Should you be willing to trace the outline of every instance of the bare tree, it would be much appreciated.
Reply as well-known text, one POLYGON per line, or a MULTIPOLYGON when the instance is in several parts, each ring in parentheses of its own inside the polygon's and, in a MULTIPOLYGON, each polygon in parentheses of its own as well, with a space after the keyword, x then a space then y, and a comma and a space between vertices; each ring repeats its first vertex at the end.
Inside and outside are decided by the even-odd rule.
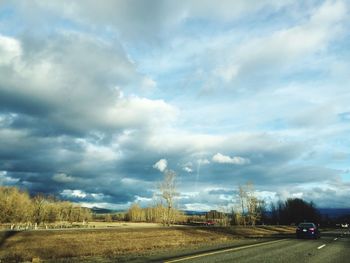
POLYGON ((107 213, 109 214, 105 214, 104 217, 104 221, 107 222, 112 222, 113 221, 112 218, 111 214, 107 213))
POLYGON ((246 226, 245 211, 244 207, 245 207, 246 196, 246 192, 244 188, 245 187, 239 186, 238 193, 239 198, 241 207, 241 219, 243 223, 244 226, 246 226))
POLYGON ((250 224, 253 226, 260 220, 262 211, 262 201, 257 198, 255 194, 254 187, 253 183, 249 182, 244 185, 238 187, 238 193, 239 201, 241 208, 241 220, 244 226, 248 225, 246 224, 250 224))
POLYGON ((176 212, 174 208, 174 199, 178 194, 176 191, 176 174, 174 171, 170 170, 166 170, 164 174, 164 179, 161 183, 159 187, 159 189, 161 193, 161 197, 164 199, 166 208, 163 215, 163 224, 169 226, 175 221, 176 212))
POLYGON ((255 226, 256 222, 260 220, 261 216, 261 210, 259 206, 261 202, 256 196, 255 194, 254 185, 252 182, 248 182, 245 187, 246 189, 246 198, 248 215, 249 223, 253 226, 255 226))
POLYGON ((12 187, 0 187, 0 223, 11 223, 11 228, 14 228, 15 224, 20 223, 27 223, 30 221, 32 214, 32 206, 30 198, 28 193, 19 190, 19 189, 12 187))
POLYGON ((33 220, 35 224, 35 228, 46 220, 47 210, 47 201, 43 195, 38 195, 33 198, 33 220))
POLYGON ((18 229, 25 227, 27 229, 33 225, 35 229, 44 222, 47 228, 49 226, 45 223, 53 223, 58 221, 81 222, 81 221, 85 222, 91 219, 91 209, 76 206, 69 202, 61 202, 52 197, 46 197, 42 195, 38 195, 32 198, 29 195, 26 191, 22 191, 15 187, 4 187, 0 186, 0 223, 11 223, 11 229, 13 229, 17 226, 18 229))
POLYGON ((127 213, 127 218, 128 216, 129 221, 134 222, 141 222, 146 220, 146 217, 145 212, 140 206, 138 203, 133 203, 135 204, 132 204, 127 213))

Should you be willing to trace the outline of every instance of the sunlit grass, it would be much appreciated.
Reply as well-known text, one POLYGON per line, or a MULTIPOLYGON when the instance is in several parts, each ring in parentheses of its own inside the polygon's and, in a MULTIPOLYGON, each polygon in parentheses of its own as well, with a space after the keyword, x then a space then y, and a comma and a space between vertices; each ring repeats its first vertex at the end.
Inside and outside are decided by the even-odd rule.
POLYGON ((141 254, 153 252, 165 249, 175 249, 191 245, 206 244, 216 244, 234 240, 236 238, 252 235, 266 235, 291 232, 292 228, 272 227, 254 227, 209 228, 175 227, 168 228, 164 227, 155 227, 151 228, 125 228, 97 229, 93 230, 89 229, 83 230, 31 231, 13 232, 5 238, 5 232, 0 232, 1 243, 0 258, 6 262, 12 260, 16 262, 26 260, 30 261, 34 258, 47 259, 56 259, 76 257, 89 257, 99 256, 109 258, 130 254, 141 254))

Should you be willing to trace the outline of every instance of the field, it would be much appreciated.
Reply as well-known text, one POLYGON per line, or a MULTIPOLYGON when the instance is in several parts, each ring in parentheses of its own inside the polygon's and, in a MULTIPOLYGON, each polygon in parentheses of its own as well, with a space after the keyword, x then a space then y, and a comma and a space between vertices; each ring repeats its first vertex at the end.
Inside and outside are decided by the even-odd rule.
POLYGON ((45 261, 54 262, 70 262, 79 259, 79 261, 87 261, 92 258, 104 258, 109 260, 129 255, 135 256, 156 253, 160 251, 173 250, 194 246, 222 244, 246 237, 261 236, 267 236, 277 234, 284 234, 293 232, 295 228, 287 227, 273 227, 269 226, 255 227, 235 227, 227 228, 205 227, 189 227, 185 226, 171 227, 159 227, 153 224, 148 226, 135 224, 130 225, 126 225, 119 227, 92 229, 55 230, 19 231, 0 231, 0 258, 1 262, 20 262, 24 261, 35 262, 45 261))

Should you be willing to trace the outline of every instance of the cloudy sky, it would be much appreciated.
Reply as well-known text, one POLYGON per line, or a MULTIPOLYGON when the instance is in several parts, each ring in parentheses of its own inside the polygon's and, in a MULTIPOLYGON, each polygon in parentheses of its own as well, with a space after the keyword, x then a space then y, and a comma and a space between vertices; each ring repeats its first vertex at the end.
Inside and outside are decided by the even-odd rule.
POLYGON ((50 194, 85 205, 123 209, 135 201, 145 205, 153 202, 158 183, 167 169, 176 170, 178 190, 181 194, 177 200, 180 208, 202 210, 227 207, 231 202, 239 185, 250 181, 254 183, 257 195, 269 202, 292 197, 300 197, 321 207, 350 207, 350 30, 349 1, 229 0, 214 1, 206 0, 172 1, 161 0, 11 1, 0 0, 0 185, 17 185, 31 192, 50 194))

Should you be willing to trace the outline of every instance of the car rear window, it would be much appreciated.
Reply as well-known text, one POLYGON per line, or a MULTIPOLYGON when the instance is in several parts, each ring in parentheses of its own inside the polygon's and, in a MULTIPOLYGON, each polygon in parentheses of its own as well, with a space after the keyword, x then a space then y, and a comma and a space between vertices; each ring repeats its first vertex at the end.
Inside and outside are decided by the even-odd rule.
POLYGON ((312 223, 303 223, 299 224, 299 227, 303 227, 308 228, 314 227, 316 226, 312 223))

